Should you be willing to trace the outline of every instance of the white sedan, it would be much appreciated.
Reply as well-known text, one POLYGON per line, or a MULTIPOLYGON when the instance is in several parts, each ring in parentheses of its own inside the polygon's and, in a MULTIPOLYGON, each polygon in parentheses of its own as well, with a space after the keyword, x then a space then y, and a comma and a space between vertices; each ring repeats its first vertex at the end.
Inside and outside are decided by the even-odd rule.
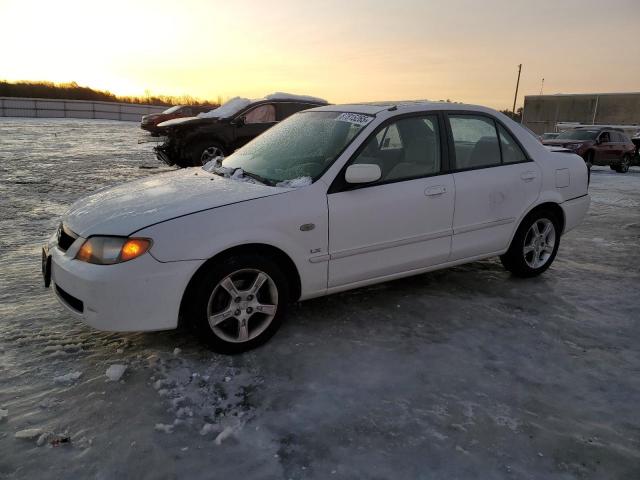
POLYGON ((445 103, 417 103, 326 106, 295 114, 217 164, 167 173, 98 192, 76 202, 64 216, 59 228, 42 251, 45 283, 51 283, 58 299, 71 313, 96 329, 114 331, 171 330, 181 322, 195 325, 214 350, 230 353, 248 350, 266 341, 280 326, 289 303, 495 256, 516 276, 538 276, 554 262, 561 236, 583 220, 589 205, 586 164, 577 154, 550 152, 528 132, 502 114, 484 107, 445 103))

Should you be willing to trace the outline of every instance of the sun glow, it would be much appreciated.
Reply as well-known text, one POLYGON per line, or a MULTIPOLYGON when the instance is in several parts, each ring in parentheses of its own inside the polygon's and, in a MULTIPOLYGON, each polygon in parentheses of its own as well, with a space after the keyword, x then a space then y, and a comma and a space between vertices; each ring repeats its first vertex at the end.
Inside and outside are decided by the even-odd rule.
POLYGON ((564 60, 548 53, 576 41, 593 26, 603 38, 631 38, 635 30, 633 6, 628 1, 617 0, 617 21, 606 25, 599 20, 597 9, 578 8, 581 2, 513 2, 506 0, 488 0, 480 7, 472 0, 445 2, 421 0, 369 0, 306 2, 287 0, 233 2, 210 0, 114 0, 105 3, 92 0, 0 0, 0 43, 3 47, 0 76, 8 80, 72 81, 121 95, 168 94, 215 99, 239 95, 257 97, 276 90, 316 95, 334 102, 427 98, 480 103, 502 108, 511 104, 518 62, 524 64, 521 94, 538 93, 544 75, 546 91, 636 91, 640 64, 628 60, 640 56, 640 42, 627 42, 624 56, 610 56, 608 42, 592 43, 588 49, 576 49, 564 60), (528 18, 525 23, 512 20, 528 18), (569 14, 573 22, 564 21, 569 14))

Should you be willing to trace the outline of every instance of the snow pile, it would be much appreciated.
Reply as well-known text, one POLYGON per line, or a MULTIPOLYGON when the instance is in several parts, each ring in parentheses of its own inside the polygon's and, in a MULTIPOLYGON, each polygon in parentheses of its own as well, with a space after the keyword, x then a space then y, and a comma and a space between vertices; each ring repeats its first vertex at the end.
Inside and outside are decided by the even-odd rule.
POLYGON ((64 375, 58 376, 53 378, 54 383, 59 383, 63 384, 67 383, 71 383, 77 380, 82 376, 82 372, 76 371, 77 372, 72 372, 64 375))
POLYGON ((293 188, 298 188, 306 186, 311 185, 313 182, 312 178, 308 176, 300 177, 288 180, 283 181, 276 184, 276 187, 293 188))
POLYGON ((265 99, 270 100, 286 100, 307 101, 317 103, 323 103, 328 104, 328 101, 322 98, 305 95, 299 95, 282 92, 276 92, 266 96, 265 99))
POLYGON ((171 424, 166 424, 158 423, 156 424, 155 425, 155 429, 156 431, 164 433, 169 434, 173 433, 173 427, 175 427, 171 424))
MULTIPOLYGON (((307 102, 321 103, 328 104, 326 100, 321 98, 305 95, 299 95, 282 92, 276 92, 263 97, 265 98, 251 99, 240 97, 234 97, 216 109, 198 114, 197 118, 224 118, 231 117, 251 104, 257 102, 265 100, 289 100, 307 102)), ((166 126, 170 121, 162 123, 161 126, 166 126)))
POLYGON ((29 428, 31 429, 26 429, 16 432, 14 436, 17 439, 32 439, 41 436, 44 432, 42 428, 29 428))
POLYGON ((216 157, 216 158, 208 162, 202 167, 205 171, 219 175, 229 179, 248 183, 259 184, 263 184, 250 177, 245 176, 244 171, 240 168, 231 168, 222 166, 223 157, 216 157))
POLYGON ((234 97, 216 109, 198 114, 197 118, 225 118, 231 116, 250 105, 253 101, 247 98, 238 97, 234 97))
POLYGON ((115 364, 110 366, 109 366, 105 373, 110 381, 119 381, 123 375, 127 368, 127 365, 115 364))

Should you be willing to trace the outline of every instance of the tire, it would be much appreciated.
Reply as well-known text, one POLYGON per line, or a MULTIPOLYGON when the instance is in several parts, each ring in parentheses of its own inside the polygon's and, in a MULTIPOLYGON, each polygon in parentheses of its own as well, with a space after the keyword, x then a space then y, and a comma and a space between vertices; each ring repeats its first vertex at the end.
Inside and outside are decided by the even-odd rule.
POLYGON ((631 163, 631 157, 627 154, 625 154, 622 159, 616 171, 620 173, 627 173, 629 170, 631 163))
POLYGON ((592 166, 593 168, 594 152, 592 151, 588 151, 585 156, 584 159, 588 169, 591 170, 592 166))
POLYGON ((556 256, 560 240, 560 223, 555 213, 545 209, 540 209, 529 213, 523 220, 519 226, 508 250, 500 259, 504 267, 514 275, 520 277, 531 277, 539 275, 549 268, 556 256), (537 236, 534 224, 537 229, 537 236), (547 232, 546 228, 551 228, 547 232))
POLYGON ((588 170, 588 184, 590 184, 591 168, 592 170, 594 154, 593 151, 588 151, 585 156, 584 159, 586 165, 588 170))
POLYGON ((226 156, 224 148, 219 143, 208 141, 199 143, 191 150, 190 161, 191 166, 201 166, 203 165, 217 156, 226 156))
POLYGON ((228 257, 207 267, 199 276, 187 302, 186 320, 195 326, 200 338, 214 351, 225 354, 236 354, 256 348, 273 336, 280 326, 286 314, 290 291, 287 279, 274 261, 269 258, 255 255, 240 255, 228 257), (255 291, 257 283, 261 284, 255 291))

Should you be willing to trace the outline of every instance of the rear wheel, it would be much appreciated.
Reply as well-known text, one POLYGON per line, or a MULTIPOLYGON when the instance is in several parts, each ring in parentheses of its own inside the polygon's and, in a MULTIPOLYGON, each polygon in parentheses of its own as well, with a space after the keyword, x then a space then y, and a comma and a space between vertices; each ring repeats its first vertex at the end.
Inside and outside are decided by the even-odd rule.
POLYGON ((590 177, 594 159, 594 152, 592 151, 588 151, 590 152, 587 152, 584 158, 588 171, 588 183, 590 183, 590 177))
POLYGON ((622 159, 620 164, 616 171, 620 173, 627 173, 629 170, 631 163, 631 159, 630 155, 626 154, 625 154, 622 159))
POLYGON ((286 307, 289 300, 289 286, 285 276, 271 259, 252 255, 241 255, 227 258, 209 267, 200 277, 188 305, 188 320, 193 322, 208 345, 216 352, 229 354, 238 353, 255 348, 267 341, 278 329, 285 315, 286 307))
POLYGON ((560 239, 560 224, 554 212, 547 210, 538 210, 527 215, 518 228, 508 251, 500 257, 502 263, 505 268, 517 276, 524 277, 536 276, 544 272, 552 263, 557 253, 560 239))

